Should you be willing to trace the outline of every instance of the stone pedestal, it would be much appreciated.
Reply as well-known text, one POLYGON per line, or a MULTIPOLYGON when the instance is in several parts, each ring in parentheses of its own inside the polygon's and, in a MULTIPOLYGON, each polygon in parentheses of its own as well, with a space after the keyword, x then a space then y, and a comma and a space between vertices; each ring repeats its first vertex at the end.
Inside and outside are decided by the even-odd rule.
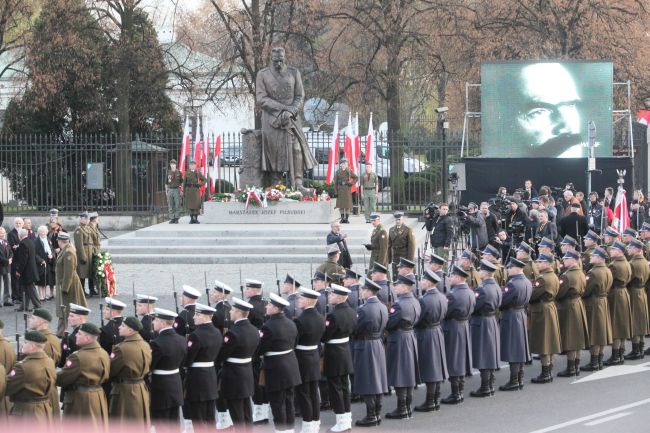
POLYGON ((338 210, 334 208, 334 201, 306 202, 283 201, 274 203, 265 208, 250 205, 247 210, 244 203, 236 202, 204 202, 204 213, 200 219, 201 223, 212 224, 222 224, 226 223, 241 224, 309 224, 330 223, 340 217, 338 210))
POLYGON ((246 130, 245 128, 242 132, 242 157, 240 171, 240 177, 239 188, 244 189, 248 186, 253 186, 262 187, 267 186, 268 181, 267 177, 261 168, 262 148, 262 134, 261 130, 246 130))

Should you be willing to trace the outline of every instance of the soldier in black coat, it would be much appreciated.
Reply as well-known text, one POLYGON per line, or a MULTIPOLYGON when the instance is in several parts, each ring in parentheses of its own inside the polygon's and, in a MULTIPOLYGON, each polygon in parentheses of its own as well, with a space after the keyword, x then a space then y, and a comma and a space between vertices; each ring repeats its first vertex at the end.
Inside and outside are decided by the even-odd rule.
POLYGON ((184 336, 188 335, 193 332, 195 327, 194 322, 194 310, 196 302, 201 296, 201 292, 191 286, 183 285, 183 290, 181 294, 181 304, 184 308, 179 312, 174 324, 174 328, 179 335, 184 336))
POLYGON ((301 283, 294 278, 291 274, 287 274, 284 281, 282 288, 282 293, 287 296, 287 300, 289 304, 284 310, 284 314, 291 320, 295 320, 302 312, 298 305, 298 300, 299 296, 297 290, 301 287, 301 283))
POLYGON ((284 310, 290 302, 271 292, 269 302, 266 307, 267 320, 260 330, 260 345, 258 350, 263 358, 263 365, 265 388, 270 404, 276 431, 292 430, 295 420, 294 397, 294 387, 300 385, 301 381, 300 373, 294 347, 298 332, 296 326, 292 320, 286 317, 284 310))
POLYGON ((297 331, 296 352, 302 384, 296 387, 297 402, 303 421, 302 431, 318 431, 320 424, 320 398, 318 384, 321 377, 320 364, 320 342, 325 329, 325 318, 319 313, 315 307, 320 294, 313 290, 302 287, 300 291, 299 306, 303 312, 295 320, 297 331))
MULTIPOLYGON (((262 297, 262 293, 263 283, 257 280, 249 279, 245 279, 245 289, 244 294, 248 301, 253 307, 249 314, 248 319, 252 325, 259 329, 264 325, 266 302, 262 297)), ((253 424, 265 424, 269 422, 269 403, 265 391, 264 386, 260 384, 259 377, 261 369, 261 360, 259 356, 255 356, 253 360, 253 369, 255 377, 255 391, 253 397, 253 424)))
POLYGON ((142 337, 145 341, 150 342, 155 336, 153 326, 154 312, 158 298, 153 296, 138 294, 136 296, 136 309, 137 313, 141 318, 142 329, 140 333, 142 337))
POLYGON ((367 279, 359 293, 365 302, 357 308, 357 320, 353 335, 354 368, 355 372, 353 390, 363 396, 366 406, 366 416, 362 419, 356 421, 355 426, 368 427, 379 425, 382 402, 382 395, 388 391, 387 371, 385 349, 382 341, 385 328, 388 321, 388 309, 377 299, 377 293, 381 290, 380 286, 367 279))
MULTIPOLYGON (((125 339, 119 333, 119 328, 125 318, 122 315, 125 308, 126 304, 114 298, 106 297, 102 313, 104 323, 100 329, 100 335, 98 341, 101 347, 110 355, 113 351, 113 347, 125 339)), ((108 400, 111 394, 112 380, 108 378, 102 385, 108 400)))
POLYGON ((68 356, 79 349, 76 343, 76 336, 81 325, 87 321, 91 310, 85 307, 72 303, 69 306, 69 313, 67 319, 68 325, 73 328, 69 334, 66 332, 62 338, 61 343, 61 358, 57 367, 63 367, 68 356))
POLYGON ((441 281, 441 277, 436 273, 430 270, 425 270, 420 283, 424 293, 420 299, 421 313, 419 321, 414 325, 417 338, 418 356, 418 361, 420 373, 420 380, 426 384, 426 401, 413 409, 419 412, 428 412, 440 409, 440 385, 448 376, 444 339, 441 327, 441 321, 446 316, 448 302, 446 296, 440 292, 437 286, 441 281))
POLYGON ((260 339, 258 330, 251 323, 248 319, 249 312, 253 309, 253 305, 233 296, 230 314, 231 324, 223 339, 223 345, 216 362, 221 365, 221 376, 219 398, 225 399, 232 421, 237 429, 243 426, 246 430, 251 427, 253 421, 250 400, 255 390, 255 379, 253 373, 252 359, 256 352, 260 339))
POLYGON ((312 285, 313 289, 319 293, 319 297, 317 303, 315 307, 320 314, 324 316, 326 315, 327 305, 327 289, 332 281, 331 275, 330 276, 318 271, 316 271, 313 276, 312 281, 312 285))
POLYGON ((393 301, 390 286, 390 282, 387 275, 388 271, 387 267, 379 263, 375 262, 371 271, 371 280, 382 288, 377 295, 379 300, 385 305, 392 304, 393 301))
POLYGON ((395 291, 397 299, 389 311, 388 322, 385 329, 388 333, 387 346, 388 385, 394 387, 397 395, 397 408, 393 411, 386 414, 386 418, 393 419, 403 419, 411 417, 412 390, 419 382, 419 372, 417 346, 417 342, 413 326, 418 322, 421 312, 420 302, 413 296, 412 289, 416 282, 416 277, 412 274, 406 275, 399 275, 395 284, 395 291))
POLYGON ((336 415, 336 425, 330 430, 336 432, 343 431, 351 429, 350 395, 349 376, 353 371, 353 365, 349 342, 350 336, 354 329, 356 317, 356 313, 347 302, 347 297, 350 293, 349 289, 332 283, 328 298, 329 303, 332 307, 326 318, 326 329, 321 340, 325 343, 324 356, 324 373, 327 378, 331 405, 332 409, 336 415))
POLYGON ((230 321, 230 312, 231 306, 228 301, 228 297, 232 292, 232 288, 221 281, 215 280, 214 287, 209 296, 213 306, 216 310, 212 317, 212 321, 214 325, 221 333, 223 336, 227 332, 230 321))
POLYGON ((212 325, 212 317, 216 310, 212 307, 200 304, 195 304, 195 313, 194 317, 195 329, 187 338, 187 354, 185 360, 185 367, 187 371, 185 378, 185 401, 184 412, 188 418, 192 420, 195 430, 199 425, 207 430, 214 427, 215 419, 215 404, 218 394, 217 372, 215 368, 215 362, 222 346, 223 338, 220 332, 212 325))
POLYGON ((156 338, 150 342, 152 352, 150 393, 151 399, 150 408, 152 421, 155 425, 156 420, 172 422, 179 422, 179 409, 183 404, 183 388, 180 373, 186 354, 186 340, 176 332, 173 327, 177 314, 168 310, 156 308, 154 312, 154 329, 157 334, 156 338))

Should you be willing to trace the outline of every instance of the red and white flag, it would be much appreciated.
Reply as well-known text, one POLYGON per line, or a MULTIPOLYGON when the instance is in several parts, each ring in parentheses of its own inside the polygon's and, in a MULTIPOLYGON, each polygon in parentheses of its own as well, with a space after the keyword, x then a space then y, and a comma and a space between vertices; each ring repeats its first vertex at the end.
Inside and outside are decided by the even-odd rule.
POLYGON ((208 162, 210 147, 209 149, 209 144, 210 134, 206 127, 204 129, 204 139, 202 143, 202 157, 199 170, 203 175, 206 179, 206 183, 200 188, 200 192, 201 196, 203 196, 207 187, 207 182, 209 171, 209 162, 208 162))
POLYGON ((181 152, 180 156, 179 161, 180 170, 184 178, 186 170, 186 157, 190 154, 191 144, 190 131, 189 120, 186 116, 183 135, 182 142, 181 152))
POLYGON ((372 117, 372 113, 370 113, 368 132, 366 140, 366 144, 365 159, 366 163, 370 163, 374 165, 376 156, 376 146, 373 127, 372 117))
MULTIPOLYGON (((350 112, 349 115, 349 119, 345 137, 344 146, 344 152, 348 161, 349 167, 352 172, 356 174, 358 171, 357 166, 358 162, 358 158, 356 152, 356 146, 354 134, 355 130, 354 124, 352 122, 352 117, 350 112)), ((357 191, 357 187, 356 184, 351 187, 351 192, 357 191)))
POLYGON ((215 137, 213 151, 213 173, 211 185, 211 193, 214 194, 216 189, 216 185, 217 177, 219 174, 219 158, 221 150, 221 134, 216 134, 215 132, 215 137))
POLYGON ((338 114, 336 112, 334 126, 329 152, 328 164, 326 178, 326 182, 331 185, 334 180, 336 169, 338 162, 338 157, 340 145, 339 144, 338 114))
POLYGON ((650 125, 650 110, 646 110, 642 109, 637 112, 637 121, 645 125, 650 125))
POLYGON ((622 185, 619 185, 615 204, 614 216, 612 224, 617 231, 622 234, 624 230, 630 227, 630 217, 625 192, 622 185))
POLYGON ((200 131, 201 130, 199 121, 197 122, 195 135, 194 150, 194 157, 193 159, 197 165, 197 169, 200 173, 202 167, 201 163, 203 147, 200 131))

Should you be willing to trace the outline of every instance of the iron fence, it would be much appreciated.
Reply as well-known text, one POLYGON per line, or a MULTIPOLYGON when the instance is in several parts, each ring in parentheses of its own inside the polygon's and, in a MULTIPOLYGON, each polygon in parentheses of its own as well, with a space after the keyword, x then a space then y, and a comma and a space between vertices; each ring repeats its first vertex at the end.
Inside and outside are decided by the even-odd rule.
MULTIPOLYGON (((87 134, 68 139, 45 135, 27 135, 15 137, 0 137, 0 200, 4 205, 6 213, 45 212, 53 207, 63 212, 76 212, 89 209, 110 213, 166 213, 165 176, 169 160, 179 158, 182 136, 134 136, 128 140, 112 135, 99 135, 87 134)), ((459 133, 448 134, 446 138, 428 133, 403 135, 391 138, 377 137, 374 169, 381 181, 378 203, 379 211, 389 211, 396 209, 418 212, 430 201, 441 201, 445 172, 443 165, 460 159, 461 138, 459 133)), ((222 147, 218 172, 211 169, 210 175, 219 181, 219 191, 230 192, 240 187, 239 183, 242 149, 242 139, 240 133, 225 133, 222 137, 222 147)), ((325 181, 332 133, 320 132, 306 132, 307 141, 319 164, 305 174, 306 185, 332 191, 325 181)), ((366 139, 361 137, 360 169, 364 170, 366 139)), ((469 155, 477 154, 478 140, 470 140, 469 155)))

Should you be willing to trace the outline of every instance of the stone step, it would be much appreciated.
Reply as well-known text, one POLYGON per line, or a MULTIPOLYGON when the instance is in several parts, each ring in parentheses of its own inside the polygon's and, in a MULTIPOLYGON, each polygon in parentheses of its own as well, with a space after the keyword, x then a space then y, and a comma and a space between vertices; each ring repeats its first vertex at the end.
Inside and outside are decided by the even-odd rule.
MULTIPOLYGON (((324 262, 322 254, 276 254, 272 255, 264 254, 249 254, 245 255, 237 254, 172 254, 168 255, 150 254, 112 254, 114 264, 227 264, 248 264, 267 263, 290 264, 301 263, 306 265, 313 264, 314 271, 319 264, 324 262)), ((363 255, 352 254, 352 260, 355 265, 363 264, 363 255)))
MULTIPOLYGON (((280 254, 293 255, 298 254, 317 255, 324 261, 326 258, 326 246, 320 242, 315 245, 295 245, 291 244, 259 245, 254 244, 210 246, 184 245, 176 245, 158 246, 154 247, 145 245, 127 246, 115 246, 110 248, 106 248, 113 256, 117 254, 146 254, 173 255, 177 254, 200 255, 238 254, 242 255, 253 254, 282 255, 280 254)), ((351 252, 362 255, 365 248, 361 245, 357 244, 349 246, 351 252)))
MULTIPOLYGON (((259 236, 243 237, 235 237, 185 238, 180 238, 158 237, 154 238, 118 237, 110 239, 103 244, 107 250, 111 250, 117 247, 124 246, 140 246, 144 245, 157 247, 174 245, 181 246, 210 246, 251 245, 276 245, 280 244, 287 245, 311 245, 324 244, 326 238, 325 234, 320 236, 290 237, 263 237, 259 236)), ((352 244, 357 243, 365 243, 369 242, 370 234, 363 236, 348 236, 348 243, 352 244)))
MULTIPOLYGON (((268 237, 271 233, 275 238, 296 237, 315 237, 324 238, 329 231, 328 226, 318 230, 307 230, 294 227, 271 225, 264 228, 240 230, 215 230, 207 225, 201 226, 190 226, 193 230, 143 230, 134 232, 134 238, 157 238, 161 237, 176 238, 234 238, 257 237, 268 237)), ((350 236, 367 236, 371 231, 372 227, 368 225, 361 228, 351 228, 349 231, 346 226, 343 231, 350 236)))

